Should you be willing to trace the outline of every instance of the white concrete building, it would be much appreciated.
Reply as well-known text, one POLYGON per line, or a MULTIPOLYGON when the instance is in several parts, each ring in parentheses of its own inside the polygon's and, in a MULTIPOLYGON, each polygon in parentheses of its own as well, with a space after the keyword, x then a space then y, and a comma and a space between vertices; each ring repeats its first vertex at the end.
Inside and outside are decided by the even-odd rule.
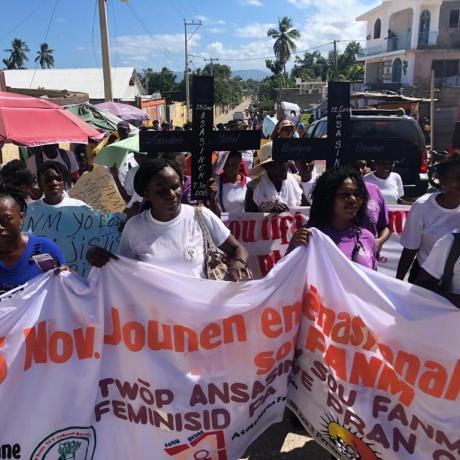
MULTIPOLYGON (((7 86, 13 88, 64 90, 75 92, 87 93, 91 102, 95 103, 104 101, 104 84, 102 68, 72 68, 62 69, 55 68, 51 69, 26 69, 4 70, 4 74, 7 86)), ((111 71, 112 77, 112 91, 114 100, 121 102, 134 102, 137 97, 146 94, 138 75, 133 67, 112 67, 111 71)))
POLYGON ((362 58, 365 62, 365 82, 368 89, 397 89, 404 86, 415 86, 421 88, 428 88, 431 76, 431 70, 434 69, 437 84, 460 85, 459 69, 460 51, 460 0, 384 0, 381 4, 356 19, 367 23, 366 51, 362 58))

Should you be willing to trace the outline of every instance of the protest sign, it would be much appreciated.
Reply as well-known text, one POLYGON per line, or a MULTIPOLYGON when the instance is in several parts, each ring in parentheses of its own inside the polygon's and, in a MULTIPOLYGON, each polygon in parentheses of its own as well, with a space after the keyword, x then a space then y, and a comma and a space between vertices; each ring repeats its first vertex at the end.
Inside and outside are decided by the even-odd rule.
POLYGON ((26 232, 30 232, 37 236, 45 237, 55 241, 63 253, 66 264, 82 276, 87 276, 91 268, 86 259, 86 252, 92 246, 100 246, 111 252, 116 253, 120 242, 120 226, 126 220, 126 215, 121 213, 108 214, 100 211, 93 211, 90 207, 78 206, 69 206, 57 207, 49 206, 40 202, 29 204, 23 225, 22 230, 26 232))
POLYGON ((126 207, 126 204, 120 194, 113 178, 108 168, 101 165, 95 164, 92 171, 87 172, 83 174, 69 192, 70 197, 82 200, 94 209, 106 212, 123 212, 126 207))
POLYGON ((110 262, 104 269, 93 272, 88 282, 72 274, 43 274, 23 289, 0 298, 0 383, 2 443, 26 459, 47 460, 59 458, 123 460, 127 459, 228 460, 237 459, 270 424, 281 420, 286 401, 318 441, 339 459, 418 459, 452 459, 460 455, 459 425, 460 361, 458 357, 458 311, 437 295, 350 263, 328 238, 314 229, 310 245, 287 256, 265 279, 244 283, 219 282, 195 279, 126 259, 110 262), (433 330, 442 331, 434 342, 426 343, 433 330))
MULTIPOLYGON (((260 278, 266 275, 281 258, 286 254, 290 239, 296 230, 307 223, 310 208, 305 207, 294 209, 292 213, 274 214, 253 213, 235 214, 222 213, 222 220, 230 229, 233 235, 249 251, 249 265, 255 277, 260 278)), ((390 276, 395 276, 398 263, 402 248, 400 240, 406 218, 411 206, 394 205, 389 207, 389 214, 391 237, 385 244, 381 253, 381 259, 377 268, 390 276)))

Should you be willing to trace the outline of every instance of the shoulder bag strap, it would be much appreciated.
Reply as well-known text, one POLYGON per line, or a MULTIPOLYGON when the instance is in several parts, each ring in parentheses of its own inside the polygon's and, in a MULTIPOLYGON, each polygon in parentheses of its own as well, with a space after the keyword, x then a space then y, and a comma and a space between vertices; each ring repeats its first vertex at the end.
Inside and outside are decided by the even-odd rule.
POLYGON ((460 233, 453 233, 454 239, 451 247, 449 252, 444 271, 440 288, 444 292, 449 292, 452 280, 453 274, 453 270, 456 263, 460 256, 460 233))
POLYGON ((204 218, 202 210, 202 205, 199 206, 195 207, 195 214, 203 234, 204 240, 206 244, 206 247, 210 249, 208 250, 212 250, 216 249, 216 247, 211 235, 210 236, 209 230, 204 218))

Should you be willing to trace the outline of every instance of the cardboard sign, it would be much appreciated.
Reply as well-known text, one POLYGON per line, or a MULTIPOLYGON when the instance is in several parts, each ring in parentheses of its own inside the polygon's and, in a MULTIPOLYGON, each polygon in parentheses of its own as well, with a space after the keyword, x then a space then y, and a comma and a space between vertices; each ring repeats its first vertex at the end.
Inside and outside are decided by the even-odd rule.
POLYGON ((87 276, 91 268, 86 259, 86 252, 92 246, 99 246, 113 253, 117 253, 120 241, 120 226, 126 219, 126 215, 122 213, 107 214, 99 211, 94 211, 90 208, 81 206, 65 206, 57 208, 40 203, 32 203, 28 207, 26 216, 23 225, 23 231, 30 232, 37 236, 46 237, 56 242, 63 254, 66 264, 82 276, 87 276))
POLYGON ((87 172, 83 174, 69 192, 70 197, 82 200, 95 210, 100 210, 106 212, 122 212, 126 208, 126 204, 119 192, 109 169, 101 165, 95 164, 92 171, 87 172))

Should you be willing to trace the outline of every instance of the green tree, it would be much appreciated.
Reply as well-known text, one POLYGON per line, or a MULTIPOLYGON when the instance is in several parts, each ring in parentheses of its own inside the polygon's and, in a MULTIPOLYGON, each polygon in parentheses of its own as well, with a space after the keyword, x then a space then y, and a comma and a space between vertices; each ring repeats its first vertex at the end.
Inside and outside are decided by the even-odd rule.
POLYGON ((305 52, 303 57, 296 56, 295 60, 295 64, 292 70, 291 75, 292 78, 301 78, 304 80, 320 80, 325 81, 327 77, 328 71, 330 66, 328 60, 317 51, 311 52, 305 52))
POLYGON ((25 42, 21 39, 15 38, 11 43, 11 49, 6 49, 3 51, 10 53, 10 57, 3 59, 3 63, 6 65, 7 69, 20 69, 24 68, 24 62, 28 60, 27 54, 30 50, 25 42))
POLYGON ((232 72, 230 66, 221 64, 208 64, 202 69, 197 69, 196 73, 200 75, 214 75, 214 100, 216 105, 234 105, 238 104, 242 101, 244 93, 244 85, 242 79, 239 77, 232 77, 232 72))
POLYGON ((43 69, 48 68, 48 69, 54 67, 54 58, 53 54, 54 50, 49 48, 49 46, 47 43, 43 43, 40 45, 40 49, 41 50, 37 51, 37 55, 34 61, 39 63, 40 65, 43 69))
POLYGON ((147 90, 148 94, 152 94, 156 92, 160 92, 164 96, 177 90, 176 75, 169 68, 163 67, 160 72, 156 72, 149 68, 143 71, 143 76, 142 80, 144 85, 147 90))
POLYGON ((267 36, 275 39, 273 47, 274 53, 276 58, 284 69, 284 74, 286 74, 286 64, 289 60, 291 56, 296 50, 296 45, 295 41, 300 37, 300 32, 293 28, 292 20, 285 16, 278 20, 278 29, 274 28, 270 28, 267 32, 267 36))

